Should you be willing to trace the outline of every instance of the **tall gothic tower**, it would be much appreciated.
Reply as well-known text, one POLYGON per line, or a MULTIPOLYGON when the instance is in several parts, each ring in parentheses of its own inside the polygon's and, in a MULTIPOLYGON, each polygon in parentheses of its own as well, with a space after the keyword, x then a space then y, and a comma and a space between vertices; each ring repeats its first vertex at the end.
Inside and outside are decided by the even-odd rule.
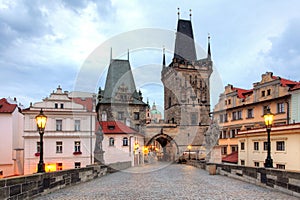
POLYGON ((210 87, 209 82, 212 71, 213 63, 211 59, 210 42, 210 37, 208 37, 208 44, 207 57, 202 59, 197 59, 196 51, 191 20, 186 20, 178 18, 174 55, 171 63, 166 67, 165 52, 163 54, 163 63, 161 77, 164 87, 164 117, 167 123, 172 123, 181 126, 204 126, 209 124, 210 120, 209 116, 210 108, 210 87))

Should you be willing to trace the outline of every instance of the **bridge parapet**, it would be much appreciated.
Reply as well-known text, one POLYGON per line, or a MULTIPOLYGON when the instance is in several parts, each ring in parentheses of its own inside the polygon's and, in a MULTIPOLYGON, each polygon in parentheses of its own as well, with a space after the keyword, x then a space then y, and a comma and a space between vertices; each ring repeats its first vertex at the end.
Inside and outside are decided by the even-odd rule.
POLYGON ((108 168, 115 171, 127 168, 131 166, 131 163, 125 162, 124 163, 120 162, 107 166, 95 164, 82 168, 65 170, 46 173, 38 173, 29 175, 7 178, 0 179, 0 199, 31 199, 38 196, 43 195, 56 190, 63 188, 67 186, 74 185, 79 183, 88 181, 106 175, 108 172, 108 168))
POLYGON ((216 173, 222 175, 237 179, 251 183, 259 186, 268 187, 290 195, 295 196, 300 198, 300 172, 289 171, 285 170, 271 168, 253 167, 229 164, 224 164, 206 163, 202 161, 192 160, 188 160, 187 164, 210 171, 214 165, 216 169, 216 173))

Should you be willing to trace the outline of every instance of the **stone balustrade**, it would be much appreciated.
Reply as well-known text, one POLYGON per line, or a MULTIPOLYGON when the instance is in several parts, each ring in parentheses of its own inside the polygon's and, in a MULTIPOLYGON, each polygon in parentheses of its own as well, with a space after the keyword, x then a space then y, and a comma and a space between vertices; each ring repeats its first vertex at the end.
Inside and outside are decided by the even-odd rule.
POLYGON ((206 163, 202 161, 190 160, 186 163, 189 165, 195 166, 195 167, 207 170, 211 175, 217 174, 226 176, 244 181, 249 182, 253 184, 274 189, 293 196, 300 197, 300 172, 296 172, 277 169, 272 168, 252 167, 244 166, 229 164, 222 164, 206 163))

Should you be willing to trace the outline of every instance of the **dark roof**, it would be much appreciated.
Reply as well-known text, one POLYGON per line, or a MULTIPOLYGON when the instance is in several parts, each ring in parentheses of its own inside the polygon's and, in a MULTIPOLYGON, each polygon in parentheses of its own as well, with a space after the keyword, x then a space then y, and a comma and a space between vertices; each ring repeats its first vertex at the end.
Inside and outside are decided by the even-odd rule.
POLYGON ((14 112, 15 108, 16 110, 17 105, 15 104, 10 104, 5 98, 1 98, 3 99, 0 99, 0 113, 10 113, 14 112))
POLYGON ((125 85, 128 90, 126 91, 129 93, 133 95, 133 104, 146 104, 137 98, 139 98, 137 93, 131 68, 129 60, 126 60, 112 59, 110 64, 109 66, 108 73, 106 79, 105 90, 104 88, 103 98, 100 103, 112 103, 113 101, 112 97, 114 97, 116 92, 118 91, 118 89, 121 85, 125 85))
POLYGON ((187 60, 189 61, 193 61, 197 60, 196 52, 195 47, 194 39, 193 34, 192 24, 190 20, 186 20, 180 19, 178 21, 176 37, 175 45, 175 49, 174 58, 187 60))

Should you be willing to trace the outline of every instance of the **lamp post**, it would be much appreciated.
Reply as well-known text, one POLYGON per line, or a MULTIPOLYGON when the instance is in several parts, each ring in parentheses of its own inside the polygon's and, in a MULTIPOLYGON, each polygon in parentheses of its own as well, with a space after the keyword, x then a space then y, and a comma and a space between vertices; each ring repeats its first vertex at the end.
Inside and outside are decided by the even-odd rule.
POLYGON ((43 138, 45 126, 46 126, 47 118, 43 113, 43 111, 41 108, 39 115, 38 114, 35 118, 36 122, 40 137, 40 159, 38 165, 38 173, 42 173, 45 172, 45 165, 43 159, 43 138))
POLYGON ((189 161, 191 159, 190 155, 191 145, 188 145, 189 154, 188 157, 189 161))
POLYGON ((270 107, 269 109, 268 107, 264 115, 264 119, 266 127, 267 133, 267 157, 265 161, 265 168, 273 168, 273 161, 271 157, 271 145, 270 138, 271 128, 273 121, 274 113, 273 115, 270 111, 270 107))

